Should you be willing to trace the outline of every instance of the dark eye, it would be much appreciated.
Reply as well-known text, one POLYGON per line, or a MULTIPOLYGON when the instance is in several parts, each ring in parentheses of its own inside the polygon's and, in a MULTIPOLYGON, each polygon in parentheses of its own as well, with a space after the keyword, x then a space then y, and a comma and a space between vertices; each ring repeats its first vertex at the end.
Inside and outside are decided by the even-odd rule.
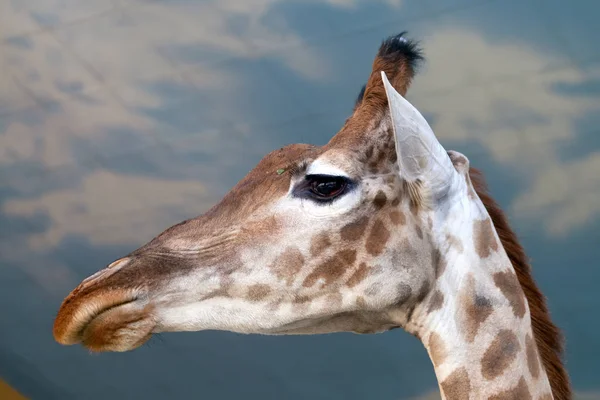
POLYGON ((347 177, 324 175, 307 175, 302 183, 299 184, 294 191, 294 194, 298 197, 309 198, 321 202, 329 202, 333 200, 346 192, 351 185, 351 181, 347 177))

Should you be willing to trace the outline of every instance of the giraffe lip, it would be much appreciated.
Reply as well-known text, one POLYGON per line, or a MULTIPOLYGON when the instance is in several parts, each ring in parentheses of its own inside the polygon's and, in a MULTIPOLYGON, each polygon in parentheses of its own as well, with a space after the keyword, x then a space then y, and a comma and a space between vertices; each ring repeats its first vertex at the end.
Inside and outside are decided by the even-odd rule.
POLYGON ((86 330, 97 320, 103 316, 120 308, 129 304, 133 303, 138 299, 134 298, 134 299, 121 302, 107 307, 93 314, 88 317, 88 321, 84 324, 82 326, 77 333, 77 336, 82 339, 85 335, 86 330))
POLYGON ((107 347, 110 351, 112 347, 124 348, 127 344, 131 345, 134 338, 149 334, 154 327, 154 323, 151 317, 148 299, 137 291, 127 290, 102 291, 98 293, 90 293, 82 295, 76 289, 65 300, 61 306, 55 321, 53 329, 53 334, 56 341, 64 345, 72 345, 80 343, 92 350, 98 349, 102 351, 107 347))
POLYGON ((152 336, 156 323, 149 311, 150 307, 146 302, 136 298, 107 308, 94 315, 84 327, 79 331, 79 337, 82 345, 90 350, 98 352, 107 351, 127 351, 135 349, 144 343, 152 336))

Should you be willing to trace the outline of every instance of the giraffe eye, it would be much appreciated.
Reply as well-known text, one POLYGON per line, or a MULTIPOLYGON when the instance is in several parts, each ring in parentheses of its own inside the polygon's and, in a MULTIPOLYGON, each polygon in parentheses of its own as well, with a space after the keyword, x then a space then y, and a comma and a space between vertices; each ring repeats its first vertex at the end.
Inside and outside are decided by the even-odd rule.
POLYGON ((348 178, 339 176, 323 175, 307 175, 302 183, 294 191, 296 196, 311 199, 320 202, 330 202, 341 195, 345 193, 352 183, 348 178))

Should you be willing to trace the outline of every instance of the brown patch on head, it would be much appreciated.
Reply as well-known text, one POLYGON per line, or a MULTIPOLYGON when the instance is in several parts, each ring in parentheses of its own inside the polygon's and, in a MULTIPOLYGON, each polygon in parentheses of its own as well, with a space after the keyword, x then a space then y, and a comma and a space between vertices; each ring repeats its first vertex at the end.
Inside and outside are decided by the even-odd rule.
POLYGON ((526 340, 526 351, 528 367, 532 377, 535 379, 539 376, 540 367, 535 343, 531 336, 527 333, 526 340))
POLYGON ((484 220, 475 220, 473 227, 473 239, 475 248, 478 255, 482 258, 486 258, 498 250, 499 247, 496 238, 494 229, 491 219, 487 218, 484 220))
POLYGON ((496 285, 507 299, 512 307, 515 316, 522 318, 525 314, 526 311, 524 294, 515 274, 510 271, 498 272, 493 277, 496 285))
POLYGON ((430 313, 437 310, 441 308, 444 302, 444 297, 443 293, 439 290, 436 290, 433 294, 428 305, 428 312, 430 313))
POLYGON ((484 378, 488 380, 492 380, 504 373, 516 358, 517 354, 521 348, 515 333, 507 329, 505 329, 500 331, 485 352, 481 361, 481 371, 484 378))
POLYGON ((392 223, 393 224, 397 226, 400 225, 404 225, 406 222, 406 218, 404 214, 401 211, 397 210, 392 210, 389 215, 389 217, 392 223))
POLYGON ((265 284, 254 284, 248 288, 247 299, 253 302, 257 302, 263 300, 271 292, 271 288, 265 284))
POLYGON ((387 197, 385 193, 381 190, 379 190, 375 197, 373 201, 374 207, 375 205, 376 209, 380 209, 384 207, 386 205, 387 201, 387 197))
POLYGON ((366 247, 367 252, 372 255, 376 256, 382 253, 390 237, 390 233, 383 223, 381 219, 377 219, 374 223, 369 234, 367 238, 366 247))
POLYGON ((355 286, 364 280, 368 274, 370 268, 365 262, 361 262, 354 272, 351 276, 346 283, 347 286, 351 288, 355 286))
POLYGON ((328 235, 324 232, 314 236, 311 240, 310 253, 313 258, 319 255, 327 248, 331 245, 331 242, 328 235))
POLYGON ((477 294, 475 290, 475 280, 472 274, 469 274, 464 285, 459 295, 459 305, 460 309, 457 314, 460 318, 460 322, 458 325, 463 327, 466 337, 469 342, 473 342, 477 334, 482 323, 491 315, 493 308, 490 300, 483 296, 477 294))
POLYGON ((488 400, 531 400, 532 397, 526 382, 522 376, 517 385, 517 386, 499 393, 495 395, 489 397, 488 400))
POLYGON ((470 380, 466 369, 462 367, 453 372, 445 379, 440 384, 442 390, 446 400, 469 400, 471 387, 470 380))
POLYGON ((314 285, 318 280, 323 279, 325 287, 341 277, 345 273, 348 268, 352 266, 356 259, 356 250, 346 249, 338 252, 332 257, 319 264, 305 279, 302 286, 309 287, 314 285))
POLYGON ((296 275, 304 264, 305 262, 304 257, 298 248, 294 247, 287 248, 281 255, 279 255, 270 267, 271 271, 280 279, 284 279, 289 286, 292 283, 296 275))
POLYGON ((250 235, 253 239, 260 238, 269 238, 276 234, 281 229, 281 225, 279 221, 273 216, 255 220, 248 221, 244 226, 241 236, 246 238, 250 235))
POLYGON ((429 337, 428 343, 428 347, 431 359, 435 367, 439 366, 443 363, 447 356, 447 350, 444 342, 440 335, 434 332, 432 332, 429 337))
POLYGON ((341 229, 340 233, 342 240, 355 241, 361 238, 366 230, 367 226, 369 220, 367 216, 364 216, 346 225, 341 229))
POLYGON ((489 194, 484 178, 481 172, 474 168, 470 168, 468 178, 472 183, 477 195, 489 213, 502 244, 516 273, 520 285, 526 297, 531 315, 532 328, 540 359, 547 374, 552 389, 552 393, 555 400, 571 400, 572 394, 570 380, 562 361, 563 347, 563 337, 561 332, 551 319, 545 299, 536 284, 531 273, 531 268, 528 257, 525 253, 501 208, 489 194))

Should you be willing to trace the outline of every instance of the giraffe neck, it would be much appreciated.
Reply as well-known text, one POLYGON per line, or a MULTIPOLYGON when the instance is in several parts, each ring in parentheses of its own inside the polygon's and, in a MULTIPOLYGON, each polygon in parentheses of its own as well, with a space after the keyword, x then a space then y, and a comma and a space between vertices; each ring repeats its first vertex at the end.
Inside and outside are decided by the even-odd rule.
POLYGON ((447 399, 552 399, 550 384, 538 352, 532 330, 528 304, 508 256, 502 247, 489 218, 481 215, 474 222, 452 225, 464 229, 469 225, 470 235, 461 237, 473 237, 473 243, 461 243, 453 238, 452 232, 444 232, 446 246, 441 253, 441 263, 439 275, 429 296, 414 312, 409 327, 423 342, 431 358, 443 397, 447 399))

